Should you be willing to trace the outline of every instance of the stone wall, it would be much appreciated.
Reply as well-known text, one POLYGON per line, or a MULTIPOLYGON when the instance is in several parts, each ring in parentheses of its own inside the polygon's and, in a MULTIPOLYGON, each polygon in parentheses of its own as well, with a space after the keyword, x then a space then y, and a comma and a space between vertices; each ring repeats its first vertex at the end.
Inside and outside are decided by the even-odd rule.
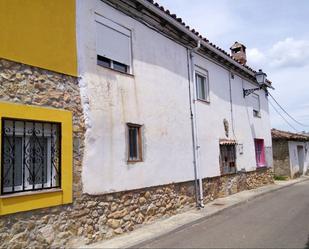
POLYGON ((274 183, 272 170, 269 168, 263 168, 256 171, 248 172, 242 172, 235 174, 225 175, 220 177, 208 178, 203 180, 204 202, 206 203, 214 200, 215 199, 223 197, 240 192, 241 191, 248 190, 260 187, 264 185, 272 184, 274 183))
MULTIPOLYGON (((73 112, 74 138, 73 184, 74 202, 70 205, 61 206, 14 214, 0 217, 0 248, 22 248, 26 247, 41 248, 67 246, 72 245, 74 241, 80 241, 87 244, 112 237, 133 230, 143 224, 149 223, 161 217, 167 217, 186 210, 195 207, 195 199, 194 182, 187 182, 154 187, 146 189, 123 192, 99 196, 82 195, 81 175, 84 144, 83 145, 85 130, 78 83, 76 78, 25 65, 0 59, 0 101, 4 101, 66 109, 73 112)), ((221 177, 212 178, 204 180, 205 202, 244 190, 254 188, 266 184, 272 183, 271 170, 261 170, 254 172, 237 174, 221 177)))
POLYGON ((290 162, 289 154, 288 141, 282 140, 273 140, 273 156, 274 174, 277 176, 284 176, 291 177, 291 173, 290 162))

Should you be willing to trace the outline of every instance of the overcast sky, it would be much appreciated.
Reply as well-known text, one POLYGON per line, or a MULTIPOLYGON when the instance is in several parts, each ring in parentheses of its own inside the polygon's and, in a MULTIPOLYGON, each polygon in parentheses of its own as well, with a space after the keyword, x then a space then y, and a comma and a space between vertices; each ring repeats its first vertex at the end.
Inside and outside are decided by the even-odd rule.
MULTIPOLYGON (((159 3, 181 18, 189 25, 194 28, 211 41, 227 51, 234 42, 238 41, 246 45, 247 49, 248 65, 256 70, 262 68, 267 74, 276 90, 271 93, 285 109, 298 121, 308 126, 303 127, 290 120, 289 121, 298 131, 309 130, 309 0, 193 0, 158 0, 159 3)), ((294 131, 274 110, 270 106, 272 126, 275 128, 294 131)))

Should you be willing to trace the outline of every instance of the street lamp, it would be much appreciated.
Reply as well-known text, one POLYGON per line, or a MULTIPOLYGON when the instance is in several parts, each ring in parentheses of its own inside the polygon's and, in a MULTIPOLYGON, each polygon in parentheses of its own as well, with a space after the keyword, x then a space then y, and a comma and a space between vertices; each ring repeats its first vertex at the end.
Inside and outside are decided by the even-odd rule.
POLYGON ((243 89, 243 93, 244 99, 247 95, 248 96, 254 92, 259 90, 263 89, 263 88, 266 84, 266 82, 267 74, 262 71, 262 69, 259 69, 259 73, 258 71, 255 75, 257 83, 258 81, 259 86, 258 88, 248 89, 243 89))

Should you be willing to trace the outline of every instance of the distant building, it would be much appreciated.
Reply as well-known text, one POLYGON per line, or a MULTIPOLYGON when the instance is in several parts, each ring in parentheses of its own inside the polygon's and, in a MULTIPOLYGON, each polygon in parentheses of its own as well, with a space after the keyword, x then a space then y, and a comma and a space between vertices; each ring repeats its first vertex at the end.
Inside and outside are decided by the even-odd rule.
POLYGON ((294 178, 308 173, 309 165, 309 158, 308 154, 309 142, 309 136, 307 135, 294 133, 272 129, 273 154, 274 166, 274 171, 275 175, 280 176, 286 176, 292 178, 294 178))

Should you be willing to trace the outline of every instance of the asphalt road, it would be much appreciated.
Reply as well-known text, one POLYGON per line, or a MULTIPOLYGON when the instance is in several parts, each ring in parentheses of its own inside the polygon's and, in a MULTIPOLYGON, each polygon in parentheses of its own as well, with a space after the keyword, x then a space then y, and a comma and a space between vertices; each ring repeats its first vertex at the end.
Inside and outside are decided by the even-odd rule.
POLYGON ((228 209, 219 214, 176 232, 173 232, 151 241, 142 244, 137 247, 142 248, 309 248, 309 180, 268 194, 236 207, 228 209))

